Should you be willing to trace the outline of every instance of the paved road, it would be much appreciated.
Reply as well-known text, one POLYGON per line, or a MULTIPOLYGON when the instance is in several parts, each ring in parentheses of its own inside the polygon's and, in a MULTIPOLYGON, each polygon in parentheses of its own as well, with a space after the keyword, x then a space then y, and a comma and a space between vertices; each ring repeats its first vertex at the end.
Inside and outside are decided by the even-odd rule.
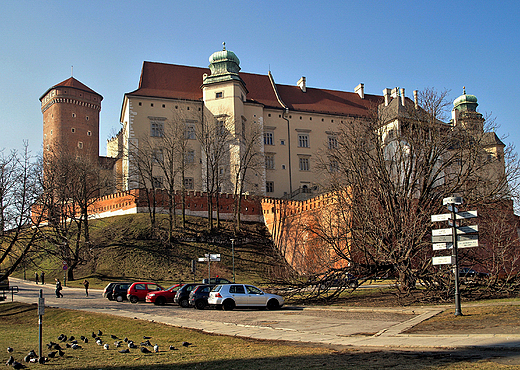
POLYGON ((520 349, 520 335, 412 335, 400 334, 405 330, 440 312, 444 308, 434 307, 384 308, 331 308, 285 307, 278 311, 248 310, 238 310, 230 311, 183 309, 175 305, 157 306, 143 303, 133 304, 126 302, 118 303, 102 298, 101 290, 91 290, 88 298, 82 289, 65 287, 63 291, 64 298, 55 298, 53 285, 42 286, 16 279, 11 279, 11 285, 19 286, 19 293, 14 296, 14 300, 29 303, 36 303, 40 289, 43 289, 46 306, 74 309, 155 321, 176 326, 202 330, 206 332, 259 339, 295 341, 338 346, 420 348, 466 348, 470 347, 491 348, 520 349))

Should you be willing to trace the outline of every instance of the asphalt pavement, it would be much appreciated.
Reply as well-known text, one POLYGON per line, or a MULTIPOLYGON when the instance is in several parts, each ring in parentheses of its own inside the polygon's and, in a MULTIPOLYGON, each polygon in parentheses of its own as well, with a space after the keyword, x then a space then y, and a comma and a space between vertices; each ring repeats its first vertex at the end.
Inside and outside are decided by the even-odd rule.
MULTIPOLYGON (((286 306, 276 311, 254 310, 237 310, 231 311, 184 309, 175 305, 157 306, 151 304, 110 301, 102 297, 102 291, 91 289, 87 298, 84 289, 63 287, 63 298, 55 298, 54 285, 49 284, 43 285, 18 279, 10 278, 11 286, 18 286, 19 292, 12 297, 16 301, 27 303, 37 303, 40 289, 42 289, 45 300, 45 306, 81 310, 158 322, 178 327, 196 329, 209 333, 266 340, 275 340, 299 342, 331 346, 376 347, 410 349, 441 349, 472 348, 520 350, 520 334, 480 334, 446 335, 403 334, 406 330, 444 310, 447 307, 391 307, 387 308, 355 307, 323 307, 286 306)), ((5 302, 11 301, 10 294, 5 302)))

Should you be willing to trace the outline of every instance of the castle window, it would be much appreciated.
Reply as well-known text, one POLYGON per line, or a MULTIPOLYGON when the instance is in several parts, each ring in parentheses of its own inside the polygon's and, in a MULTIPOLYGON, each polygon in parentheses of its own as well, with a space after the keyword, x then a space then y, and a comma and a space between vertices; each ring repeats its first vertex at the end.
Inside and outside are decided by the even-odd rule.
POLYGON ((71 128, 71 132, 74 133, 75 133, 75 128, 71 128))
POLYGON ((86 116, 86 120, 88 121, 89 120, 89 116, 86 116))
POLYGON ((190 107, 187 107, 187 110, 190 110, 190 107))
POLYGON ((196 138, 195 126, 191 124, 187 124, 186 126, 185 135, 186 139, 195 140, 196 138))
POLYGON ((91 136, 92 134, 92 132, 91 131, 87 131, 87 136, 91 136))
POLYGON ((274 145, 273 142, 273 132, 265 132, 264 135, 264 145, 274 145))
POLYGON ((308 171, 310 170, 310 166, 309 159, 308 157, 299 157, 299 170, 302 171, 308 171))
POLYGON ((161 121, 151 121, 150 124, 150 136, 153 137, 163 137, 164 135, 164 131, 163 122, 161 121))
POLYGON ((281 139, 283 140, 280 140, 280 145, 285 145, 285 140, 281 139))
POLYGON ((336 136, 328 136, 328 148, 331 149, 336 149, 338 145, 337 138, 336 136))
POLYGON ((163 163, 163 150, 161 149, 153 149, 152 156, 153 163, 163 163))
POLYGON ((309 141, 309 135, 307 134, 299 134, 298 137, 298 147, 310 148, 309 141))
POLYGON ((78 147, 79 149, 83 149, 83 142, 78 142, 78 147))
POLYGON ((149 105, 152 107, 155 105, 152 103, 149 105))
POLYGON ((141 106, 142 106, 142 102, 139 102, 138 105, 141 106))
POLYGON ((275 169, 274 154, 265 154, 265 163, 266 169, 275 169))
POLYGON ((185 188, 190 190, 194 189, 194 183, 193 178, 185 178, 184 180, 184 184, 185 188))
POLYGON ((266 193, 270 193, 274 192, 274 182, 270 181, 267 181, 266 184, 266 193))
POLYGON ((272 114, 268 113, 268 117, 271 117, 271 115, 272 114))
POLYGON ((216 95, 216 99, 223 98, 223 92, 217 92, 216 95))
POLYGON ((163 178, 160 176, 154 176, 152 179, 153 184, 153 188, 163 188, 163 178))
POLYGON ((165 108, 165 104, 162 104, 162 108, 165 108))
POLYGON ((186 164, 190 164, 195 162, 195 151, 193 150, 188 150, 185 155, 185 162, 186 164))
POLYGON ((74 113, 72 113, 72 117, 75 118, 76 116, 76 114, 74 113))
POLYGON ((50 134, 53 135, 53 130, 52 131, 51 129, 50 134))

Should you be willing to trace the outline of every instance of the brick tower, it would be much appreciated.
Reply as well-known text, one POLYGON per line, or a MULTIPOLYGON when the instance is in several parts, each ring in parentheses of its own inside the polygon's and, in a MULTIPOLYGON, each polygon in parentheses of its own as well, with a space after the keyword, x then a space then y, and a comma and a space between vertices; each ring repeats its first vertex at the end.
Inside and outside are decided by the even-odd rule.
POLYGON ((43 117, 43 148, 44 158, 50 154, 71 156, 84 158, 97 166, 99 161, 99 114, 103 97, 71 76, 70 78, 48 89, 40 98, 43 117))

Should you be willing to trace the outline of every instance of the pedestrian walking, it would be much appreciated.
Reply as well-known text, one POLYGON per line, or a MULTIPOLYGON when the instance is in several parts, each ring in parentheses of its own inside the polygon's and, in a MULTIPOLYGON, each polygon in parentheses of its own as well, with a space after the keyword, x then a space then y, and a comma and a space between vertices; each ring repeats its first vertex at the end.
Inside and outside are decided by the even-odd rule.
POLYGON ((41 283, 43 286, 44 282, 45 275, 43 270, 41 273, 41 283))
POLYGON ((35 272, 35 280, 36 284, 38 284, 39 278, 39 276, 37 272, 35 272))
POLYGON ((58 298, 62 298, 63 296, 62 292, 61 294, 62 286, 60 280, 57 278, 55 279, 56 283, 56 287, 55 291, 57 299, 58 298))
POLYGON ((88 291, 89 285, 89 281, 85 279, 83 282, 83 284, 85 288, 86 297, 88 297, 88 291))

